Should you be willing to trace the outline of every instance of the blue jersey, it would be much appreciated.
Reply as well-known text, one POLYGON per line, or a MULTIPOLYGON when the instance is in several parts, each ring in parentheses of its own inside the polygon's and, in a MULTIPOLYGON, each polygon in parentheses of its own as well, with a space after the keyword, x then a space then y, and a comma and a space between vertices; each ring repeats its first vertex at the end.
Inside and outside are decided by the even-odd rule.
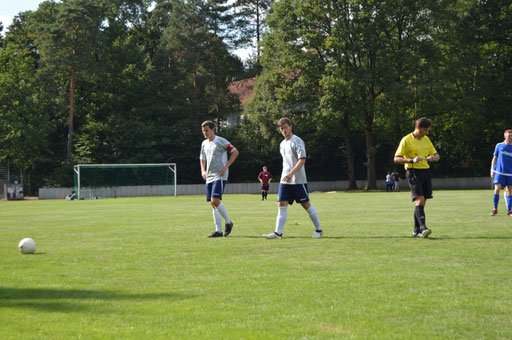
POLYGON ((512 176, 512 145, 508 145, 504 142, 497 144, 495 148, 494 154, 497 158, 496 164, 494 168, 494 172, 498 174, 508 176, 512 176))

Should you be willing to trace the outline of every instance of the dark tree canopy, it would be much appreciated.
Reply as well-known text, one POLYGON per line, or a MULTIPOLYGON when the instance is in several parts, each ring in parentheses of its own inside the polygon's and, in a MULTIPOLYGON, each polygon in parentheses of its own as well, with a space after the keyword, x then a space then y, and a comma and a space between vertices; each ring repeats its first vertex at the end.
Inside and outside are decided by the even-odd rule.
POLYGON ((203 138, 199 124, 210 118, 217 123, 218 134, 228 138, 241 152, 231 172, 230 181, 253 181, 264 162, 278 175, 281 167, 278 145, 282 138, 277 129, 276 120, 284 115, 292 118, 295 132, 305 140, 308 151, 307 171, 309 180, 349 180, 353 189, 357 179, 366 179, 368 189, 374 188, 376 180, 395 168, 393 155, 400 138, 411 131, 416 117, 427 116, 435 123, 430 135, 443 160, 433 167, 435 176, 486 176, 495 144, 503 140, 503 130, 512 128, 512 20, 512 7, 506 2, 427 0, 414 1, 252 0, 229 1, 225 0, 65 0, 42 2, 37 10, 18 13, 8 29, 0 24, 0 160, 30 175, 32 190, 42 186, 71 186, 73 163, 139 163, 178 162, 178 183, 201 183, 198 158, 199 146, 203 138), (234 81, 257 75, 253 99, 243 108, 227 87, 234 81), (254 43, 255 59, 242 62, 232 51, 254 43), (237 128, 225 128, 226 118, 237 114, 243 118, 237 128))

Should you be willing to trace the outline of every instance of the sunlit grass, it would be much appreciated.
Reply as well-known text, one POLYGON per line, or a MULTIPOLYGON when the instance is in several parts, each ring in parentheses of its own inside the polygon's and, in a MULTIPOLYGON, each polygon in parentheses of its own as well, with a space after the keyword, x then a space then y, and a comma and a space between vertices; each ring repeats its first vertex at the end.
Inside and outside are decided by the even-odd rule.
POLYGON ((426 207, 427 223, 433 231, 430 239, 411 239, 413 206, 408 193, 344 193, 311 195, 325 231, 323 240, 312 239, 314 228, 305 211, 298 205, 289 207, 283 240, 265 240, 260 235, 274 231, 276 202, 262 202, 259 195, 226 195, 223 201, 235 224, 232 235, 226 238, 209 239, 205 237, 213 231, 211 209, 202 196, 109 199, 85 201, 40 201, 0 202, 0 339, 32 338, 265 338, 512 338, 512 270, 512 217, 506 216, 503 202, 498 216, 489 217, 492 195, 491 191, 438 191, 426 207), (37 241, 37 255, 20 255, 16 245, 25 236, 37 241))

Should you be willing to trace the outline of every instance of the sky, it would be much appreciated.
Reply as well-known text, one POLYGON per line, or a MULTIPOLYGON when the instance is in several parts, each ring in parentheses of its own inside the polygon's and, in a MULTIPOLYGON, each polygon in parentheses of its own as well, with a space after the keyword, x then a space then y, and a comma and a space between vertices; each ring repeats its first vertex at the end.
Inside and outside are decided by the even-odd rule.
MULTIPOLYGON (((5 32, 7 28, 11 23, 15 15, 16 15, 20 12, 30 10, 35 11, 43 0, 0 0, 0 20, 2 23, 4 28, 2 33, 5 35, 5 32)), ((252 49, 241 49, 233 52, 237 55, 243 60, 247 59, 253 53, 252 49)))
POLYGON ((37 10, 39 4, 45 0, 0 0, 0 20, 4 27, 4 31, 10 24, 15 15, 22 11, 33 10, 31 11, 37 10))

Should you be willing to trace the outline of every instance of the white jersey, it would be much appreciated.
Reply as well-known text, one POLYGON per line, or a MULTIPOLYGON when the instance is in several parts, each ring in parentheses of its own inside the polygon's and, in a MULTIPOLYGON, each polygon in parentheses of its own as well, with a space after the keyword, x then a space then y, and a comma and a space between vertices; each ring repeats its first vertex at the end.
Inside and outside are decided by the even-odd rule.
POLYGON ((206 183, 210 183, 219 180, 228 180, 229 169, 221 177, 217 173, 228 163, 228 152, 232 152, 237 149, 225 139, 216 135, 211 143, 207 138, 202 142, 200 156, 200 160, 206 160, 206 170, 207 174, 206 183))
POLYGON ((290 172, 301 158, 306 158, 306 152, 305 145, 301 138, 293 134, 289 140, 283 140, 280 145, 280 152, 282 156, 283 160, 283 168, 281 178, 281 183, 288 184, 306 184, 307 182, 305 170, 305 165, 287 182, 283 182, 282 178, 290 172))

